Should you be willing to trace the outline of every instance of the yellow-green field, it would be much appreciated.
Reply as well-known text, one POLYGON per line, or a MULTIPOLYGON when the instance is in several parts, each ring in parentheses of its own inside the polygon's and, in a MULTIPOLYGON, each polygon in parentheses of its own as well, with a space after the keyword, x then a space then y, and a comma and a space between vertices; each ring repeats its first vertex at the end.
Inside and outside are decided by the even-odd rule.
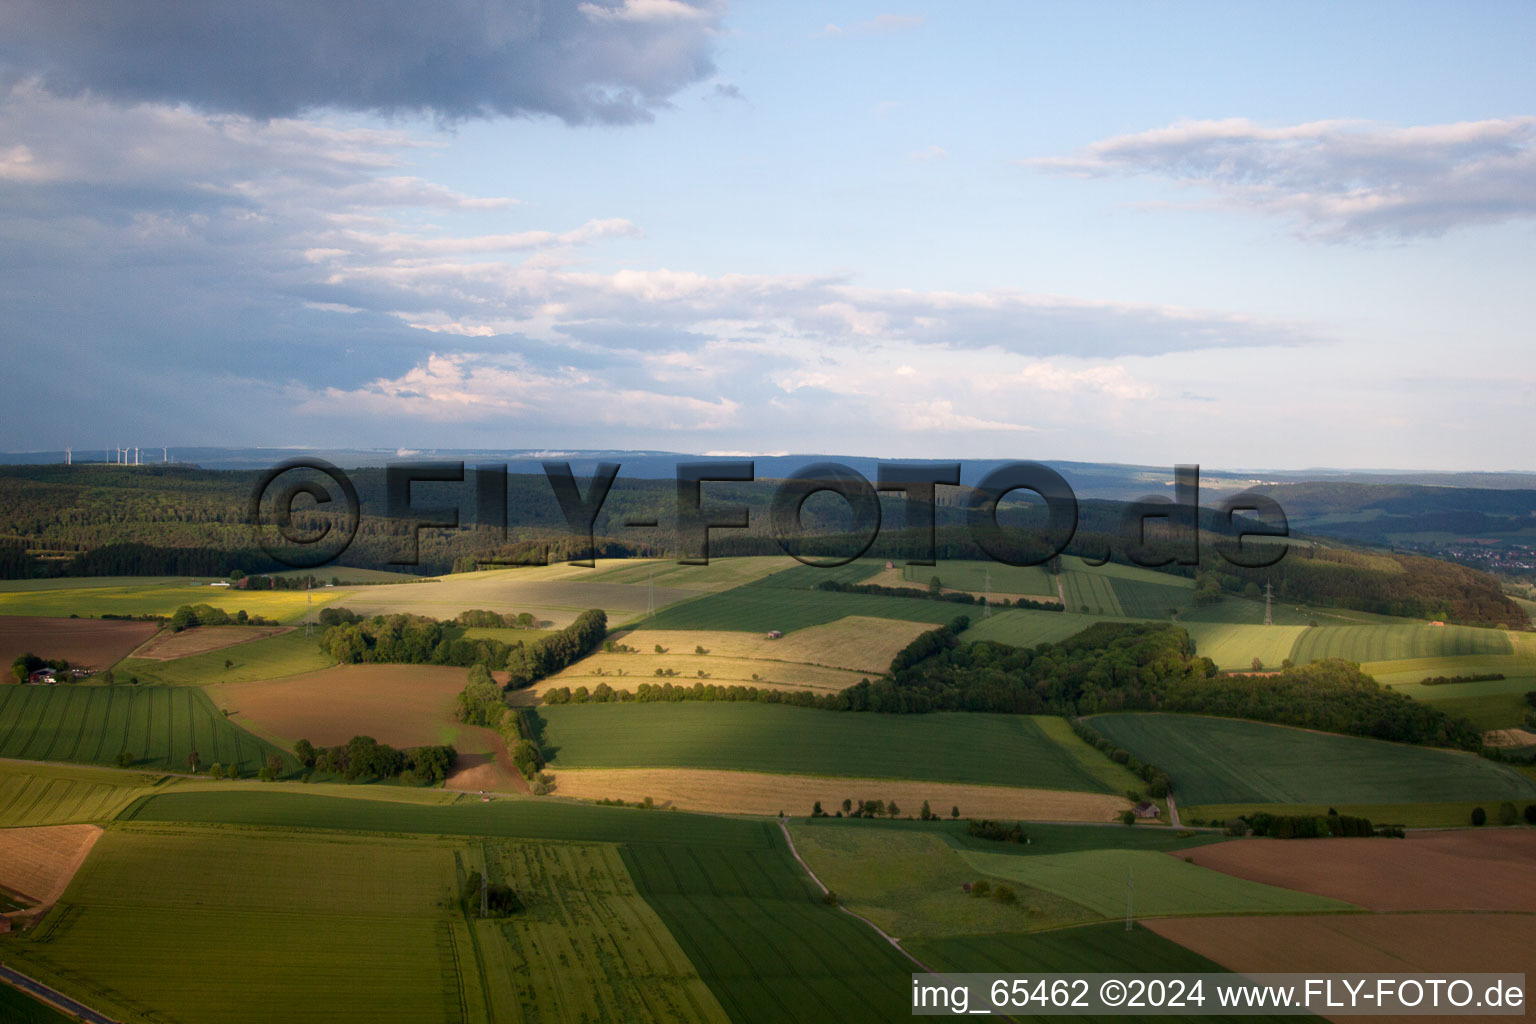
POLYGON ((449 621, 465 610, 486 609, 507 613, 527 612, 558 629, 570 624, 582 612, 591 608, 603 608, 613 625, 643 616, 652 597, 657 608, 686 598, 699 596, 700 591, 657 585, 649 599, 647 587, 600 581, 601 570, 561 564, 555 566, 516 568, 463 573, 397 586, 341 587, 324 589, 329 600, 363 615, 411 613, 449 621))
MULTIPOLYGON (((91 580, 89 585, 62 587, 40 587, 0 590, 0 615, 62 616, 97 617, 104 614, 169 616, 181 605, 207 604, 234 614, 239 609, 284 623, 303 621, 307 605, 305 591, 248 591, 231 588, 187 585, 184 581, 165 582, 158 581, 107 584, 102 580, 91 580)), ((313 604, 317 608, 333 601, 345 591, 340 588, 313 591, 313 604)))
POLYGON ((114 671, 124 680, 135 675, 142 681, 162 682, 175 685, 201 685, 255 681, 317 671, 334 663, 318 646, 317 635, 306 637, 302 629, 205 653, 167 661, 127 658, 114 671))
POLYGON ((1031 931, 1102 919, 1101 915, 1077 903, 1037 889, 1015 884, 1019 902, 1011 905, 968 895, 962 887, 984 875, 965 861, 963 854, 934 833, 885 829, 801 825, 789 827, 796 848, 815 874, 851 909, 900 939, 941 936, 1031 931))
POLYGON ((1254 658, 1259 658, 1266 669, 1278 669, 1282 661, 1289 658, 1297 638, 1309 627, 1297 625, 1246 625, 1208 622, 1183 622, 1183 626, 1195 642, 1197 654, 1210 658, 1222 670, 1249 670, 1254 658))
POLYGON ((0 828, 109 821, 137 798, 161 781, 161 775, 114 769, 8 761, 0 760, 0 828))

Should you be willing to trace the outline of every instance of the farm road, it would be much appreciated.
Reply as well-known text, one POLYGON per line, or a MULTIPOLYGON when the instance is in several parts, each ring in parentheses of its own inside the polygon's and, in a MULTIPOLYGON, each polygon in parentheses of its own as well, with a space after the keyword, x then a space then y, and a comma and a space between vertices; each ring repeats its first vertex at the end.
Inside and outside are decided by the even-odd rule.
POLYGON ((95 1011, 63 994, 7 966, 0 965, 0 978, 13 985, 93 1024, 119 1024, 115 1020, 95 1011))

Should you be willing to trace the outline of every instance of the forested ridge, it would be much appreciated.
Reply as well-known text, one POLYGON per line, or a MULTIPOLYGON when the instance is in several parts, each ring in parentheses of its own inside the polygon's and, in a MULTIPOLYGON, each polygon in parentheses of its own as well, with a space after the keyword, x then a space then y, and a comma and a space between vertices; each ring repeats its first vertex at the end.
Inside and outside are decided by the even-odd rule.
MULTIPOLYGON (((233 571, 264 573, 283 568, 258 547, 247 519, 249 498, 261 474, 253 471, 213 471, 176 465, 128 467, 101 465, 8 467, 0 471, 0 577, 139 575, 223 576, 233 571)), ((1238 570, 1219 557, 1215 547, 1228 527, 1213 509, 1201 509, 1201 566, 1168 565, 1159 571, 1185 577, 1205 576, 1207 597, 1272 581, 1281 600, 1469 624, 1527 628, 1524 612, 1501 593, 1496 578, 1464 566, 1416 556, 1360 552, 1317 544, 1297 545, 1277 564, 1261 570, 1238 570)), ((416 566, 394 564, 408 548, 411 525, 385 519, 384 469, 349 470, 363 509, 356 538, 336 564, 436 575, 472 566, 477 559, 522 563, 565 560, 585 553, 586 539, 572 535, 547 479, 540 474, 507 476, 507 537, 476 527, 475 472, 469 467, 464 484, 436 484, 417 501, 425 507, 456 501, 463 529, 421 529, 416 566)), ((618 478, 593 527, 599 557, 679 557, 674 527, 676 492, 674 481, 618 478), (657 527, 628 528, 630 519, 655 519, 657 527)), ((777 482, 763 480, 751 483, 709 483, 705 504, 712 508, 743 504, 750 509, 749 529, 711 531, 710 557, 782 553, 770 531, 768 509, 777 482)), ((1121 534, 1125 503, 1084 499, 1068 554, 1134 565, 1121 534)), ((832 498, 805 505, 806 555, 847 555, 859 550, 864 539, 846 536, 846 505, 832 498)), ((932 551, 940 559, 988 559, 965 525, 964 492, 941 491, 932 551)), ((883 524, 868 556, 899 561, 930 554, 929 533, 907 528, 904 502, 895 496, 882 498, 883 524)), ((1004 520, 1017 523, 1028 515, 1016 504, 1004 520)))

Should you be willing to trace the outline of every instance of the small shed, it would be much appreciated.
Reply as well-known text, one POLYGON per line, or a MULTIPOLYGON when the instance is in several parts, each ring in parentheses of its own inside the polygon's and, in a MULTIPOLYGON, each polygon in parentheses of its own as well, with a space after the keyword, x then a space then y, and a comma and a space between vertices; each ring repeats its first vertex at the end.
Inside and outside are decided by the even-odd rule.
POLYGON ((767 633, 767 639, 780 639, 783 635, 782 631, 776 630, 772 630, 767 633))
POLYGON ((1148 801, 1142 801, 1134 806, 1132 810, 1137 817, 1154 819, 1158 817, 1160 812, 1157 805, 1148 801))

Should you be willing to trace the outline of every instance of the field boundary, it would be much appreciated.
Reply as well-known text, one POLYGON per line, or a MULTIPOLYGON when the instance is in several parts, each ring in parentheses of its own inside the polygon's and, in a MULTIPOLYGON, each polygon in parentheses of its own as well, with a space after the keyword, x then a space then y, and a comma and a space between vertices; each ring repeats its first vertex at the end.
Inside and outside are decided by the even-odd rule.
MULTIPOLYGON (((903 955, 927 973, 934 973, 931 968, 901 946, 900 940, 892 936, 871 921, 848 908, 839 901, 837 905, 842 912, 858 920, 872 929, 903 955)), ((796 847, 784 821, 780 818, 778 825, 791 854, 806 873, 825 895, 833 895, 830 890, 819 878, 801 856, 796 847)))

